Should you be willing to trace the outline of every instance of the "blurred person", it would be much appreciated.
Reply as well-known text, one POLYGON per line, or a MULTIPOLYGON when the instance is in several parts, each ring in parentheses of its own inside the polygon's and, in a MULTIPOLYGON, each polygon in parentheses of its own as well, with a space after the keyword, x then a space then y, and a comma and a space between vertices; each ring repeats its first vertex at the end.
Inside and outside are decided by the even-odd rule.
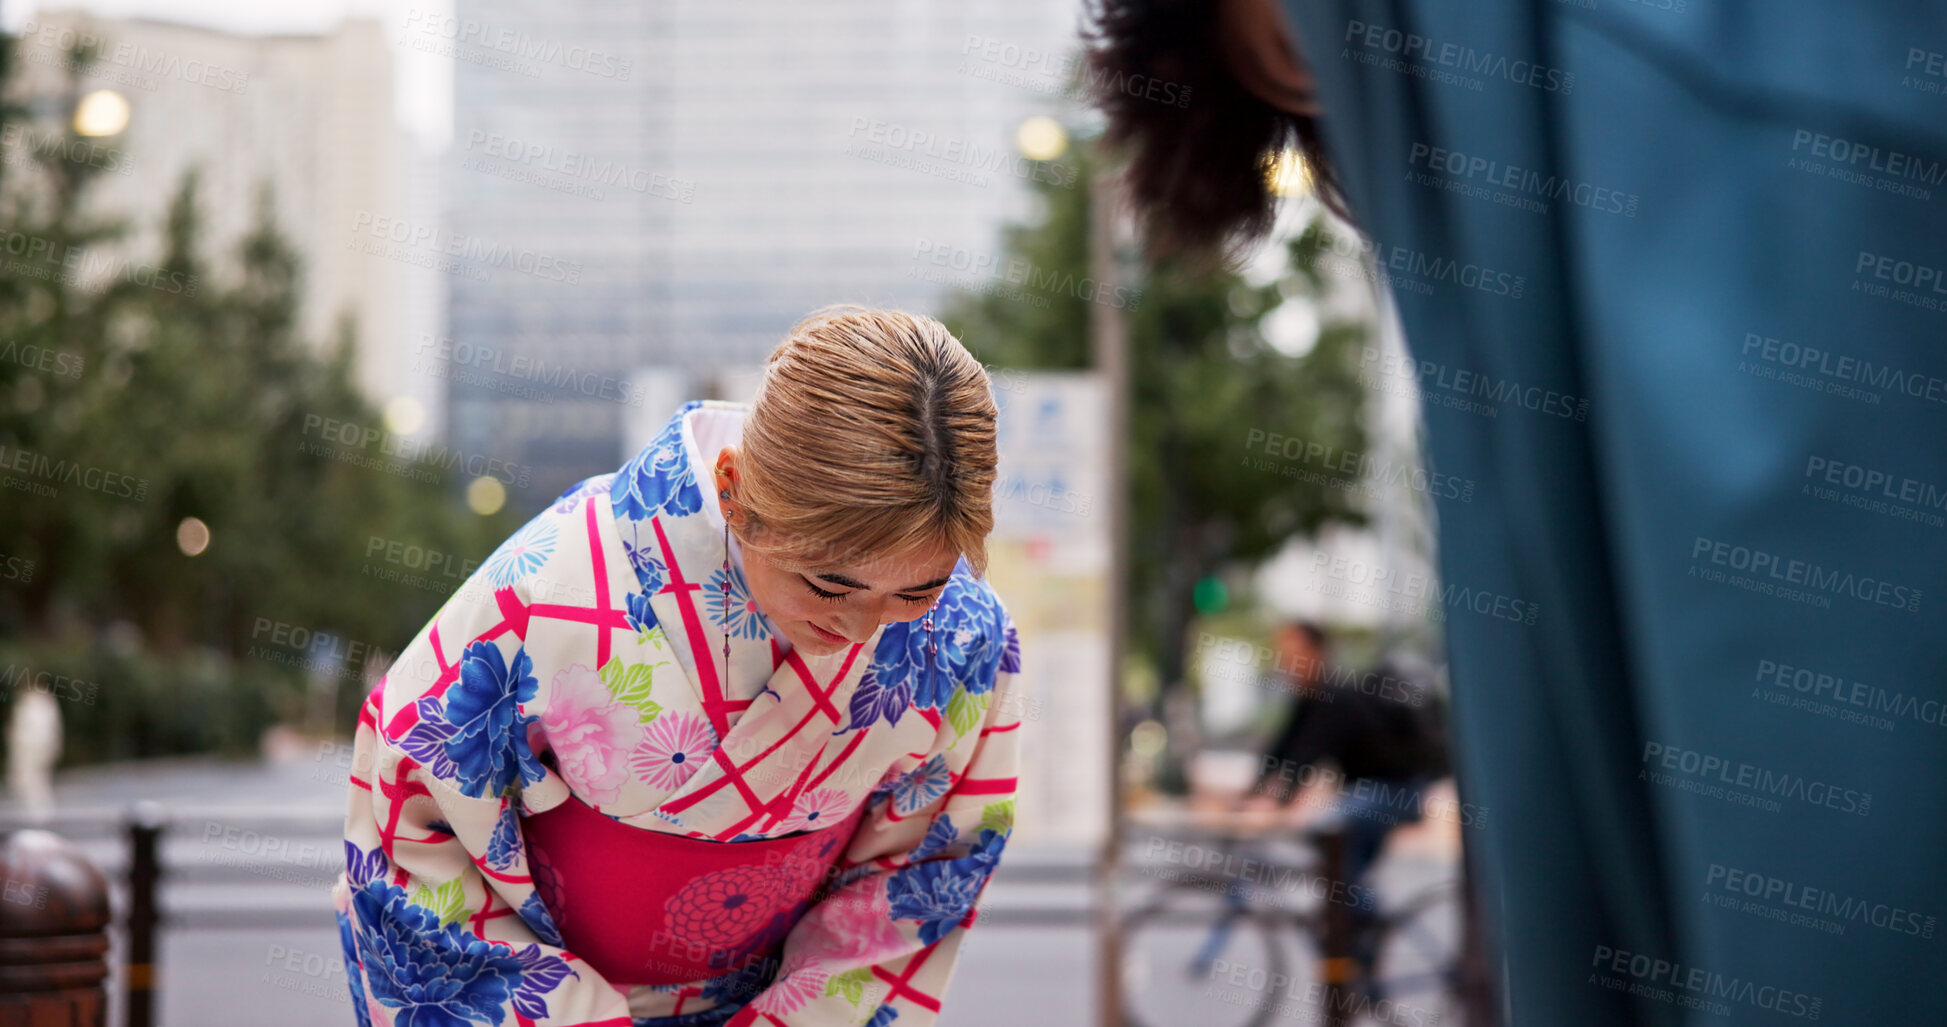
POLYGON ((62 750, 62 717, 58 702, 46 689, 31 687, 23 689, 16 686, 7 731, 7 775, 9 789, 29 819, 45 820, 53 814, 55 807, 51 775, 62 750))
MULTIPOLYGON (((1323 780, 1337 785, 1328 808, 1308 825, 1311 830, 1338 830, 1345 836, 1343 882, 1373 894, 1368 877, 1392 832, 1402 824, 1420 822, 1427 786, 1448 772, 1444 739, 1429 691, 1390 660, 1363 674, 1333 668, 1326 636, 1316 624, 1302 621, 1282 625, 1275 636, 1276 665, 1272 673, 1282 679, 1293 696, 1282 730, 1264 754, 1258 778, 1246 794, 1245 808, 1261 810, 1294 802, 1308 780, 1323 780)), ((1364 935, 1378 910, 1375 903, 1360 903, 1350 906, 1361 959, 1369 962, 1371 950, 1364 935)))
POLYGON ((1947 949, 1926 943, 1947 836, 1947 752, 1934 733, 1947 718, 1942 495, 1947 476, 1947 362, 1939 347, 1947 301, 1946 7, 1934 2, 1833 5, 1749 0, 1451 4, 1434 0, 1104 0, 1093 5, 1091 73, 1152 251, 1239 257, 1270 230, 1277 209, 1264 166, 1288 146, 1302 151, 1318 194, 1369 237, 1346 271, 1389 287, 1412 357, 1367 351, 1359 369, 1370 384, 1420 397, 1429 465, 1479 486, 1467 501, 1438 495, 1442 592, 1462 798, 1495 813, 1468 835, 1504 1023, 1593 1026, 1694 1021, 1691 1004, 1740 1022, 1779 1015, 1846 1023, 1937 1023, 1947 987, 1947 949), (1807 931, 1750 912, 1732 878, 1884 915, 1807 931), (1145 99, 1151 82, 1196 98, 1182 110, 1145 99))
POLYGON ((832 307, 805 318, 770 356, 754 403, 690 402, 621 470, 576 485, 500 547, 392 665, 359 716, 343 875, 333 892, 360 1022, 649 1025, 933 1023, 978 898, 1011 832, 1018 720, 1007 697, 1020 661, 1013 623, 982 576, 996 462, 995 409, 986 372, 936 320, 892 311, 832 307))

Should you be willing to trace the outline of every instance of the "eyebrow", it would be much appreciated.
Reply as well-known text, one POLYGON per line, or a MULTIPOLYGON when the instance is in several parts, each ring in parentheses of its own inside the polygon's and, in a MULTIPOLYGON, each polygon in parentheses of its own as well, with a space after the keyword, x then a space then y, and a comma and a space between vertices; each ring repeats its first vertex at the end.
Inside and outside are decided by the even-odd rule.
MULTIPOLYGON (((835 584, 850 588, 870 591, 869 586, 847 576, 835 573, 822 573, 815 575, 820 579, 835 584)), ((923 592, 947 583, 950 579, 950 575, 926 583, 902 589, 892 590, 896 592, 923 592)))

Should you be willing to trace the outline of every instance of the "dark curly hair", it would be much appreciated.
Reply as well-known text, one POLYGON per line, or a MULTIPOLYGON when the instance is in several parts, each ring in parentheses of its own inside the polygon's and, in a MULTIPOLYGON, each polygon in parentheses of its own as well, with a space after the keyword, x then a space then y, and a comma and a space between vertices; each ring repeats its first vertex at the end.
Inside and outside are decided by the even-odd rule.
POLYGON ((1238 0, 1090 0, 1082 33, 1087 47, 1085 88, 1108 120, 1105 142, 1126 157, 1125 183, 1140 213, 1146 246, 1153 256, 1243 256, 1270 231, 1275 221, 1277 199, 1266 172, 1278 155, 1294 145, 1311 169, 1313 190, 1330 209, 1348 219, 1319 131, 1310 78, 1295 47, 1286 46, 1298 80, 1285 84, 1285 103, 1275 104, 1247 85, 1236 66, 1235 40, 1225 39, 1226 8, 1238 0))

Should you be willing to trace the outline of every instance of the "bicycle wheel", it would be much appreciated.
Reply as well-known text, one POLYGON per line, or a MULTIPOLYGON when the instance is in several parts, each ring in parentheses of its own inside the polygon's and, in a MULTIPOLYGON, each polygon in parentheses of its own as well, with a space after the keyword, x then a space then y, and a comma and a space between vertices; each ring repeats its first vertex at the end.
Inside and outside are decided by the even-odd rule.
POLYGON ((1458 881, 1444 881, 1420 891, 1402 905, 1383 914, 1375 926, 1376 942, 1371 975, 1365 990, 1361 1022, 1372 1022, 1390 1027, 1464 1027, 1458 984, 1462 905, 1458 881))
POLYGON ((1179 886, 1166 891, 1147 906, 1124 919, 1122 980, 1125 1022, 1135 1027, 1176 1027, 1187 1024, 1214 1027, 1262 1027, 1271 1020, 1277 991, 1288 979, 1274 921, 1226 897, 1179 886))

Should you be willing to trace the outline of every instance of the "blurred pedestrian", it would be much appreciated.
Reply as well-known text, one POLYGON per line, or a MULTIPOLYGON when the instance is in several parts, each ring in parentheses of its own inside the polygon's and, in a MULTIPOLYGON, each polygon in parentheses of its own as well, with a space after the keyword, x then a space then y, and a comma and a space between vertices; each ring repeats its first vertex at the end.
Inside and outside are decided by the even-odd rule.
POLYGON ((57 700, 46 690, 34 687, 16 688, 7 733, 8 748, 7 771, 9 790, 28 818, 42 821, 53 814, 52 771, 59 759, 62 746, 62 718, 57 700))
MULTIPOLYGON (((1275 639, 1276 664, 1272 672, 1293 696, 1282 729, 1264 755, 1258 778, 1247 794, 1246 808, 1287 805, 1297 799, 1305 782, 1324 781, 1331 793, 1326 811, 1309 825, 1311 831, 1338 830, 1345 838, 1344 882, 1373 895, 1368 876, 1394 829, 1420 820, 1427 787, 1449 770, 1435 704, 1423 684, 1404 675, 1396 664, 1387 663, 1363 673, 1333 666, 1327 637, 1318 625, 1298 620, 1279 627, 1275 639)), ((1354 931, 1362 937, 1376 910, 1376 902, 1353 904, 1354 931)), ((1369 959, 1370 950, 1362 947, 1359 955, 1369 959)))

